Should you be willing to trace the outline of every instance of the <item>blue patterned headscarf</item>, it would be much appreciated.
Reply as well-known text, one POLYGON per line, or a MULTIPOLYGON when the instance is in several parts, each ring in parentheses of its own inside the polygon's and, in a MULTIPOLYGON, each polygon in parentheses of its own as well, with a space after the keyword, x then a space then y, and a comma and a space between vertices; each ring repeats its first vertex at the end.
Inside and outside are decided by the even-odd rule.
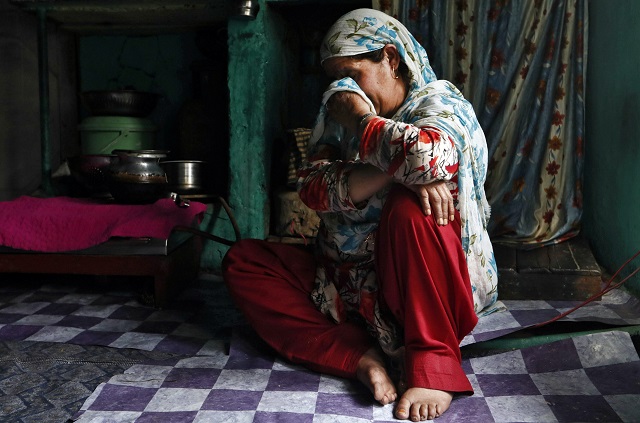
POLYGON ((409 70, 410 84, 412 91, 437 79, 431 67, 426 52, 404 25, 394 18, 380 11, 372 9, 357 9, 340 17, 328 31, 320 47, 320 54, 322 63, 328 58, 337 57, 352 56, 378 50, 389 44, 394 45, 398 51, 402 61, 406 64, 409 70))

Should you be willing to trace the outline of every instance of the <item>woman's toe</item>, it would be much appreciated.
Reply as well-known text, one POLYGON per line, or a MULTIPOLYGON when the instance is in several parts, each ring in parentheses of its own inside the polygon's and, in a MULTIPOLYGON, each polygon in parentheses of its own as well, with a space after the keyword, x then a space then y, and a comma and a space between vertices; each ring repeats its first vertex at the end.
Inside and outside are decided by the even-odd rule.
POLYGON ((398 403, 396 407, 395 414, 396 418, 403 420, 405 420, 409 418, 409 412, 411 404, 406 399, 402 398, 398 403))

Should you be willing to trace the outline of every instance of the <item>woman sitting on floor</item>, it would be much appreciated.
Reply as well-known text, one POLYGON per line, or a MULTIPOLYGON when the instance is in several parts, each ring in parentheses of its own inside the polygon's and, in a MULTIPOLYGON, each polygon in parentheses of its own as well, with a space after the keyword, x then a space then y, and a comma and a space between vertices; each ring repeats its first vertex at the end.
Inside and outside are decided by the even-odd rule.
POLYGON ((492 247, 486 229, 489 211, 483 187, 487 162, 486 140, 471 106, 450 82, 436 79, 424 50, 401 23, 382 12, 361 8, 342 16, 329 30, 321 46, 322 67, 335 80, 326 91, 309 147, 309 161, 299 170, 299 197, 320 215, 321 221, 315 255, 300 247, 255 240, 242 240, 229 250, 223 264, 225 279, 234 300, 260 336, 286 358, 323 373, 360 379, 382 405, 397 401, 395 416, 400 419, 423 420, 436 418, 448 409, 454 394, 474 392, 461 366, 460 342, 475 326, 479 312, 497 301, 497 273, 492 247))

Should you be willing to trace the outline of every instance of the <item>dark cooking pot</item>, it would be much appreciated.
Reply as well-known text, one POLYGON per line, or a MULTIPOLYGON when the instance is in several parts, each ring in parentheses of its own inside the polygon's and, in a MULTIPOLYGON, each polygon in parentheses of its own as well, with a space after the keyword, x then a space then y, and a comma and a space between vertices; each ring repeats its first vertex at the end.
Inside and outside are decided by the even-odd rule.
POLYGON ((148 204, 153 203, 159 199, 167 197, 169 193, 167 187, 166 179, 159 177, 153 179, 147 178, 143 181, 138 177, 120 177, 112 175, 108 182, 109 192, 116 202, 126 204, 148 204))
POLYGON ((117 202, 131 204, 145 204, 154 202, 159 199, 168 196, 169 190, 166 173, 159 163, 160 160, 167 157, 168 152, 160 150, 114 150, 115 158, 111 165, 108 180, 108 185, 110 193, 117 202))
POLYGON ((170 161, 160 161, 160 165, 166 173, 170 191, 185 195, 194 194, 201 194, 206 193, 208 173, 208 163, 204 161, 194 160, 172 160, 170 161))

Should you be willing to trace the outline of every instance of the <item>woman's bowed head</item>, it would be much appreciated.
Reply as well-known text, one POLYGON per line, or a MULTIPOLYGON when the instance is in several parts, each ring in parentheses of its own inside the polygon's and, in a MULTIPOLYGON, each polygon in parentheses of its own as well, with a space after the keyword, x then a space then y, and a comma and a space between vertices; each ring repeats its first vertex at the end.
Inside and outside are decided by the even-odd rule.
POLYGON ((307 159, 298 170, 298 192, 302 201, 318 213, 321 223, 313 252, 288 244, 269 243, 263 240, 241 240, 230 249, 223 262, 224 277, 232 297, 259 335, 284 357, 322 373, 361 380, 383 406, 394 403, 395 418, 416 421, 433 419, 445 413, 455 395, 472 395, 473 389, 461 366, 460 342, 476 326, 478 316, 497 301, 497 272, 492 246, 486 230, 489 209, 484 192, 487 157, 486 141, 472 107, 450 82, 435 78, 424 49, 398 20, 373 9, 357 9, 339 18, 326 34, 320 49, 322 67, 333 80, 324 94, 309 143, 307 159))
POLYGON ((352 56, 338 56, 329 58, 323 61, 323 67, 327 75, 333 79, 338 80, 349 77, 353 79, 371 101, 374 110, 371 110, 369 105, 360 95, 345 91, 332 95, 327 104, 330 111, 330 116, 347 128, 351 130, 354 135, 358 135, 358 129, 362 128, 365 122, 359 122, 358 117, 374 111, 379 115, 388 118, 392 117, 406 98, 408 91, 408 82, 406 76, 402 76, 400 69, 402 63, 396 47, 392 44, 386 44, 385 46, 377 50, 352 56))

